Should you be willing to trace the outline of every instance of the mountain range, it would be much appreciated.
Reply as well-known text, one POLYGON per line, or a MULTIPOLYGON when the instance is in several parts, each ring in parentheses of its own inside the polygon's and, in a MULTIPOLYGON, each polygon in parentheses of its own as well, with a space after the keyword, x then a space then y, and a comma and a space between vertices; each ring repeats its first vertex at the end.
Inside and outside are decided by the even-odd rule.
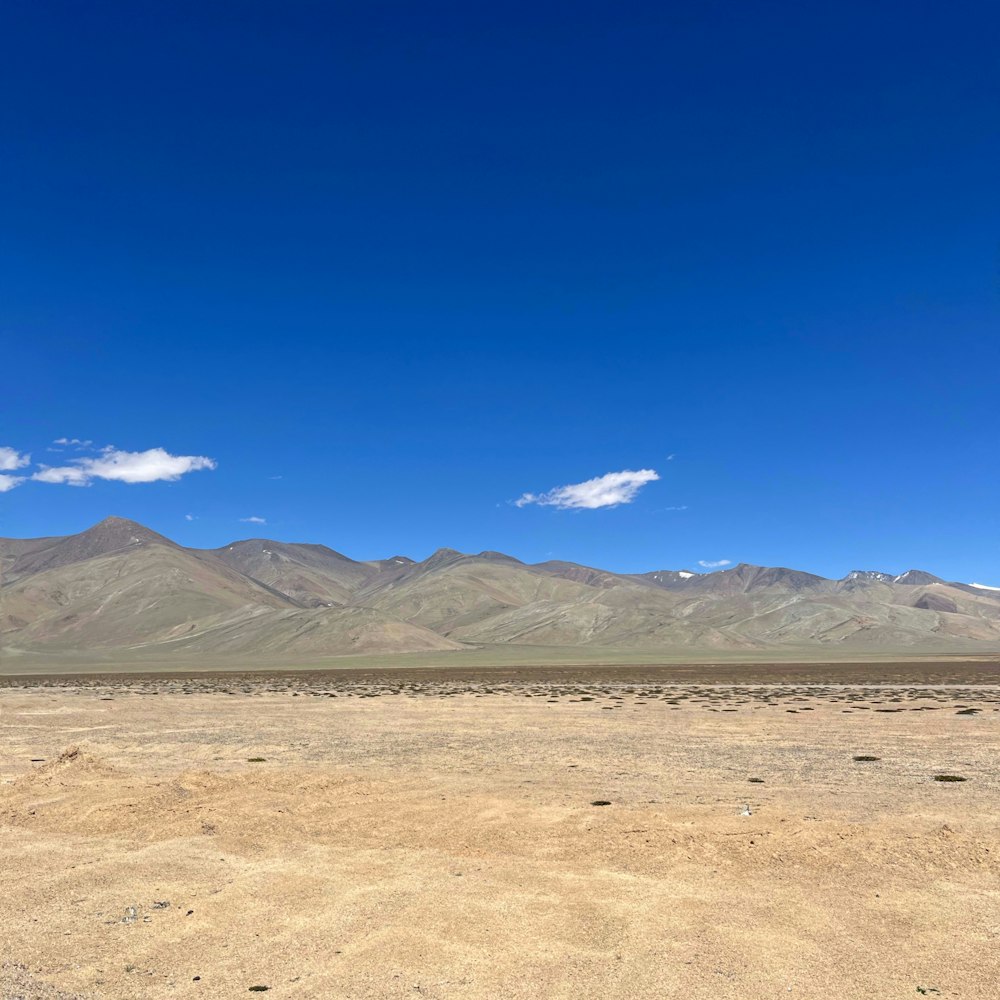
POLYGON ((771 649, 905 651, 994 651, 1000 647, 1000 589, 948 581, 916 568, 898 575, 860 569, 836 580, 793 569, 742 564, 717 572, 697 573, 686 569, 623 574, 561 561, 527 564, 496 551, 466 554, 444 547, 420 563, 403 555, 359 562, 322 545, 249 539, 210 550, 189 549, 133 521, 113 516, 76 535, 30 539, 0 539, 0 646, 13 653, 96 651, 259 655, 276 659, 364 653, 443 652, 500 645, 649 650, 767 651, 771 649))

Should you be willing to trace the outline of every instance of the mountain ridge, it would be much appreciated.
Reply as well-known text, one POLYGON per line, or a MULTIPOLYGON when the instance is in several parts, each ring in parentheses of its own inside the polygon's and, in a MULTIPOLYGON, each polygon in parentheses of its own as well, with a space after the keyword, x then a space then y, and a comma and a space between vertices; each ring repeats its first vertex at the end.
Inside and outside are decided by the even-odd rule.
POLYGON ((497 645, 710 650, 841 646, 861 649, 1000 648, 1000 590, 944 580, 924 570, 911 569, 894 576, 879 570, 854 570, 837 580, 790 568, 741 564, 705 574, 685 569, 628 574, 556 559, 532 564, 493 550, 470 554, 442 547, 420 562, 399 554, 386 559, 356 560, 324 545, 255 538, 238 540, 214 549, 187 548, 136 522, 112 516, 75 535, 0 540, 0 646, 31 651, 97 649, 267 653, 274 656, 337 655, 354 652, 448 651, 497 645))

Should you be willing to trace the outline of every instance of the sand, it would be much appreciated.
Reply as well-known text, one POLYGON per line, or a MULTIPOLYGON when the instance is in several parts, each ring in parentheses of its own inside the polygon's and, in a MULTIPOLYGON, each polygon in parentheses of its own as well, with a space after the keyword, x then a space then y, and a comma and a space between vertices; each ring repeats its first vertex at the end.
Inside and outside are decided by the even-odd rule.
POLYGON ((303 677, 26 681, 0 689, 0 998, 235 998, 263 986, 272 997, 547 998, 996 997, 1000 970, 1000 689, 985 683, 867 686, 826 677, 824 683, 701 684, 650 671, 644 677, 483 679, 303 677), (965 782, 935 782, 940 773, 965 777, 965 782))

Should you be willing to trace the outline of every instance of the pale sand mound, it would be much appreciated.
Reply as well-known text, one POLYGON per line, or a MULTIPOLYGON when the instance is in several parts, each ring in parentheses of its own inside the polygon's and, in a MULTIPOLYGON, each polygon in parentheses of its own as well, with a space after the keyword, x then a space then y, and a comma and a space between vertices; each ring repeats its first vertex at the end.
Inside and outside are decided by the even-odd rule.
POLYGON ((62 750, 55 759, 46 762, 17 779, 18 788, 40 788, 58 784, 70 783, 76 786, 83 777, 106 778, 114 775, 113 769, 98 756, 77 745, 71 745, 62 750))
POLYGON ((88 695, 57 695, 78 712, 50 716, 42 733, 29 694, 5 695, 6 759, 54 755, 35 771, 19 762, 0 786, 0 939, 7 965, 0 975, 0 996, 101 998, 236 997, 261 984, 275 997, 557 997, 561 998, 912 997, 919 987, 962 998, 995 997, 1000 909, 995 714, 962 719, 939 712, 841 715, 842 708, 813 701, 811 713, 788 714, 781 705, 712 716, 701 708, 641 703, 606 713, 598 703, 548 705, 537 698, 320 700, 203 696, 99 701, 88 695), (946 762, 971 777, 965 784, 937 786, 929 776, 946 762), (86 748, 56 753, 66 731, 82 728, 93 721, 86 748), (882 759, 864 766, 852 760, 860 745, 882 759), (767 782, 749 786, 746 775, 762 773, 767 782))

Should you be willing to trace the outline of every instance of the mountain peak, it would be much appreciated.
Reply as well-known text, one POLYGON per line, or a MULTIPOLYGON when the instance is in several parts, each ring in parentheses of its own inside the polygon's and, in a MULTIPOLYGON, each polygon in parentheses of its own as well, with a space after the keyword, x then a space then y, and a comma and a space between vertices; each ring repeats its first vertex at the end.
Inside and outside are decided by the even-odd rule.
POLYGON ((134 520, 115 515, 109 515, 96 524, 90 529, 104 527, 126 527, 146 531, 150 530, 134 520))
POLYGON ((698 587, 719 593, 736 593, 771 587, 794 592, 820 587, 829 582, 825 578, 809 573, 784 567, 768 567, 745 563, 741 563, 728 569, 697 576, 698 587))
POLYGON ((695 581, 703 575, 687 570, 662 570, 638 574, 638 578, 666 589, 683 586, 689 581, 695 581))
POLYGON ((922 570, 910 569, 895 577, 893 581, 898 584, 911 585, 925 585, 943 582, 941 578, 922 570))
POLYGON ((843 578, 841 582, 869 582, 892 583, 896 579, 890 574, 873 570, 852 570, 843 578))
POLYGON ((156 544, 172 548, 179 548, 173 541, 132 520, 112 515, 76 535, 52 538, 50 543, 32 551, 17 559, 11 569, 11 576, 28 575, 152 544, 156 544))
POLYGON ((448 565, 461 559, 465 558, 464 554, 452 548, 442 547, 437 550, 421 564, 426 568, 435 568, 448 565))
POLYGON ((522 561, 514 557, 495 550, 484 550, 478 554, 477 558, 485 560, 503 562, 511 562, 519 565, 523 565, 522 561))
POLYGON ((107 545, 110 551, 132 544, 152 542, 173 546, 177 543, 133 520, 117 516, 109 516, 77 535, 69 537, 66 541, 73 539, 92 539, 99 545, 107 545))

